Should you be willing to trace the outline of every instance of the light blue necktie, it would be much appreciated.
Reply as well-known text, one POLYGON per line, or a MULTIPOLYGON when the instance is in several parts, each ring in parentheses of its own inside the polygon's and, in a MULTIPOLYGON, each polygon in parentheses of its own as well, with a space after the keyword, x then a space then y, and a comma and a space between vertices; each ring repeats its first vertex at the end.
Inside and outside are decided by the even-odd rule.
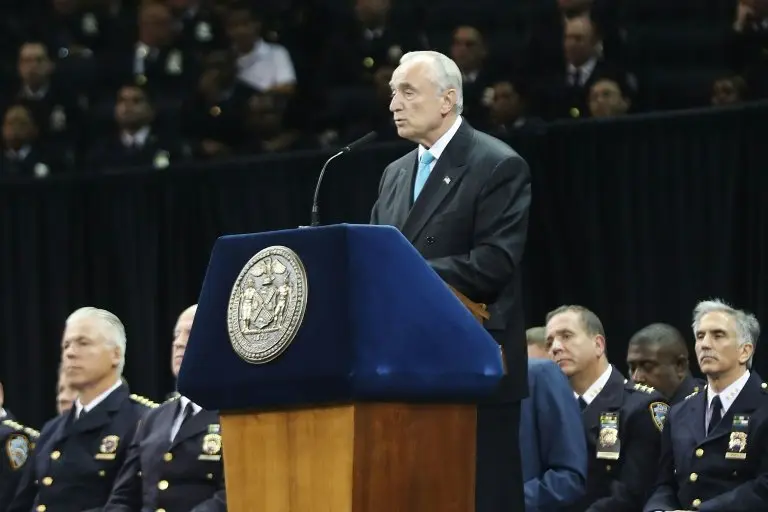
POLYGON ((424 186, 425 183, 430 173, 430 165, 435 159, 434 155, 431 152, 427 151, 423 153, 420 159, 414 186, 414 202, 415 202, 424 186))

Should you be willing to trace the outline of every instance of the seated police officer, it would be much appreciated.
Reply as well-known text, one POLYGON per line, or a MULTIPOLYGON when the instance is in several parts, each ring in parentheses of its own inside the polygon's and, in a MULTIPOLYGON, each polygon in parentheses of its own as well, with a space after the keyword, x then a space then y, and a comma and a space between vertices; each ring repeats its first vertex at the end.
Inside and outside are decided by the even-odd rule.
MULTIPOLYGON (((127 459, 116 481, 110 498, 102 512, 131 512, 141 510, 162 510, 168 512, 226 512, 220 426, 218 413, 204 410, 182 395, 176 395, 148 414, 142 422, 130 447, 127 459)), ((178 377, 197 306, 193 305, 184 311, 177 320, 172 347, 172 373, 178 377)))
POLYGON ((750 371, 754 350, 761 329, 754 315, 735 309, 719 300, 699 302, 694 311, 695 350, 700 367, 708 382, 706 390, 694 393, 671 409, 662 437, 662 452, 658 485, 645 507, 646 512, 685 510, 698 510, 704 512, 759 512, 768 510, 768 387, 755 372, 750 371))
POLYGON ((4 389, 0 382, 0 512, 4 512, 14 495, 18 484, 21 473, 34 448, 34 444, 40 436, 38 432, 17 422, 11 413, 4 408, 4 389))
POLYGON ((113 313, 100 309, 85 307, 74 312, 67 319, 62 342, 62 364, 70 383, 79 393, 72 410, 47 422, 42 430, 35 450, 27 468, 22 475, 16 495, 8 510, 12 512, 80 512, 98 510, 106 503, 116 475, 124 461, 128 444, 142 415, 156 404, 130 393, 121 379, 125 359, 126 337, 123 324, 113 313))
POLYGON ((649 387, 634 383, 626 384, 626 380, 607 360, 604 328, 596 314, 581 306, 562 306, 546 315, 546 333, 548 349, 554 360, 569 379, 574 395, 582 410, 582 418, 587 440, 588 467, 585 497, 574 505, 562 510, 598 512, 627 512, 640 511, 655 481, 660 447, 661 432, 668 409, 665 399, 649 387))
POLYGON ((629 342, 627 356, 627 363, 632 381, 641 384, 652 387, 669 399, 670 406, 680 402, 688 395, 703 388, 704 382, 691 376, 689 368, 689 353, 687 345, 680 331, 671 325, 660 323, 654 323, 643 328, 634 334, 629 342))

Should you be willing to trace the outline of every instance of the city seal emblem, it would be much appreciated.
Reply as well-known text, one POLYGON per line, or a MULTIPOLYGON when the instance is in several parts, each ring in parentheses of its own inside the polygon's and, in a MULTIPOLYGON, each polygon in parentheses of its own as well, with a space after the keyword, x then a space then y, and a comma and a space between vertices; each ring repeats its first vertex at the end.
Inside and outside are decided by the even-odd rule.
POLYGON ((307 304, 308 286, 306 271, 300 257, 288 247, 273 246, 261 250, 246 263, 233 285, 228 306, 228 331, 233 350, 245 361, 252 364, 267 363, 279 357, 291 344, 302 324, 307 304))

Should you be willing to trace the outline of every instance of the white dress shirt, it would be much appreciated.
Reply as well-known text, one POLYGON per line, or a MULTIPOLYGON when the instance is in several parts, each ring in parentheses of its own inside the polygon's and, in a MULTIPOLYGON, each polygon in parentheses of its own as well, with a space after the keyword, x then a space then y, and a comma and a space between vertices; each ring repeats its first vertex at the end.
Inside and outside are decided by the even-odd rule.
POLYGON ((419 145, 418 150, 418 159, 420 160, 423 154, 428 150, 433 155, 434 159, 430 164, 430 174, 443 152, 458 130, 462 122, 462 117, 458 116, 456 120, 453 124, 430 148, 426 148, 422 145, 419 145))
MULTIPOLYGON (((187 404, 191 404, 192 408, 191 416, 193 416, 200 412, 202 408, 198 405, 191 401, 186 397, 182 395, 179 399, 180 405, 180 409, 182 412, 186 408, 187 404)), ((170 439, 172 441, 174 440, 180 429, 184 418, 182 414, 178 414, 174 420, 172 427, 170 439)))
MULTIPOLYGON (((589 405, 603 389, 610 377, 612 372, 612 367, 610 364, 607 369, 601 375, 581 396, 587 405, 589 405)), ((573 392, 576 399, 580 397, 579 393, 573 392)))
POLYGON ((748 370, 734 382, 721 391, 719 394, 714 392, 710 386, 707 387, 707 409, 705 415, 705 432, 707 431, 712 415, 711 405, 715 396, 719 396, 722 404, 721 413, 721 418, 725 415, 747 382, 750 376, 750 372, 748 370))
POLYGON ((114 385, 98 396, 87 405, 83 406, 81 402, 79 396, 75 402, 75 419, 78 419, 83 411, 87 413, 89 412, 98 405, 102 402, 114 391, 121 387, 123 383, 121 379, 118 379, 114 385))

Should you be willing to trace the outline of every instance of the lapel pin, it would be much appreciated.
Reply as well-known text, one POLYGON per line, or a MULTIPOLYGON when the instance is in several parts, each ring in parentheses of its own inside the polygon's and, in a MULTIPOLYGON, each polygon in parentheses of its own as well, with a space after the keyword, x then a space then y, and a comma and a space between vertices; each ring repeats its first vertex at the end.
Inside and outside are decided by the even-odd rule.
POLYGON ((450 177, 446 176, 443 180, 445 184, 450 184, 451 180, 450 177))

